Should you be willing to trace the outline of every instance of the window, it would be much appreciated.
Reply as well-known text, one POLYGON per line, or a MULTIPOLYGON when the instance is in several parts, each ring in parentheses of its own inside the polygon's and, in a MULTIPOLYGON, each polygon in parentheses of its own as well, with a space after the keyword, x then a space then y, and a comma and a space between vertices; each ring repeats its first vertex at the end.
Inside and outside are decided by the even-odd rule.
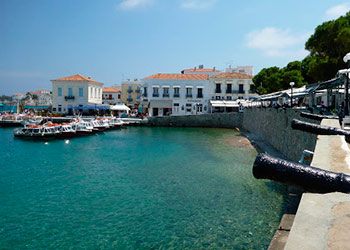
POLYGON ((227 84, 226 93, 232 93, 232 84, 227 84))
POLYGON ((121 97, 120 93, 119 95, 118 93, 118 99, 122 98, 121 97))
POLYGON ((144 94, 143 92, 144 97, 147 97, 147 87, 144 87, 144 94))
POLYGON ((180 97, 179 90, 181 88, 175 87, 174 88, 174 97, 180 97))
POLYGON ((174 113, 178 113, 179 111, 179 103, 174 103, 174 113))
POLYGON ((72 88, 68 88, 68 96, 71 97, 73 96, 73 89, 72 88))
POLYGON ((216 84, 215 94, 216 93, 221 93, 221 84, 216 84))
POLYGON ((62 88, 58 88, 58 96, 62 96, 62 88))
POLYGON ((186 88, 186 97, 192 97, 192 88, 186 88))
POLYGON ((58 105, 58 112, 61 112, 62 110, 62 109, 61 105, 58 105))
POLYGON ((79 88, 79 96, 82 97, 83 97, 83 88, 79 88))
POLYGON ((197 108, 196 112, 199 113, 203 112, 203 105, 202 104, 198 104, 197 107, 197 108))
POLYGON ((109 94, 109 99, 112 100, 113 98, 112 99, 112 94, 109 94))
POLYGON ((239 84, 239 93, 244 93, 244 85, 243 84, 239 84))
POLYGON ((203 89, 201 88, 197 88, 197 98, 203 98, 203 89))
POLYGON ((153 97, 159 97, 159 88, 157 87, 153 87, 153 97))
POLYGON ((186 112, 191 112, 192 110, 192 104, 188 103, 186 105, 186 112))
POLYGON ((168 87, 164 87, 163 90, 163 97, 169 97, 169 88, 168 87))

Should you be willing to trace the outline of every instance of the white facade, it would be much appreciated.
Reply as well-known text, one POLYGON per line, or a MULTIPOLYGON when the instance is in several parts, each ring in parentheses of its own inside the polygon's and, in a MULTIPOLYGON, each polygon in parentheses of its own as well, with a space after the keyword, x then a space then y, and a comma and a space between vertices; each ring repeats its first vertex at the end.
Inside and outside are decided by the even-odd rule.
POLYGON ((235 100, 242 99, 247 100, 252 97, 256 97, 258 95, 250 90, 252 85, 253 85, 252 76, 244 74, 238 73, 222 73, 217 75, 210 78, 210 82, 209 86, 210 86, 209 94, 211 100, 235 100))
POLYGON ((94 106, 102 104, 102 89, 103 83, 98 82, 94 81, 91 78, 78 75, 62 78, 55 80, 51 80, 52 82, 53 108, 53 112, 63 113, 67 113, 69 109, 75 109, 79 107, 83 108, 84 107, 94 106))
POLYGON ((52 105, 52 95, 50 91, 48 90, 43 89, 39 89, 36 93, 38 97, 38 104, 40 105, 44 105, 48 106, 52 105))
POLYGON ((253 66, 237 66, 236 68, 232 68, 230 67, 226 69, 226 72, 229 73, 241 73, 246 74, 252 76, 254 75, 254 71, 253 66))
POLYGON ((17 94, 12 95, 12 101, 18 102, 25 98, 25 95, 20 93, 15 93, 17 94))
POLYGON ((105 104, 113 105, 120 104, 122 103, 121 98, 121 90, 113 88, 103 88, 102 103, 105 104))
POLYGON ((148 106, 149 116, 183 115, 199 114, 208 112, 209 94, 209 84, 208 75, 195 76, 180 74, 158 74, 153 76, 142 79, 142 87, 144 102, 148 101, 148 106))

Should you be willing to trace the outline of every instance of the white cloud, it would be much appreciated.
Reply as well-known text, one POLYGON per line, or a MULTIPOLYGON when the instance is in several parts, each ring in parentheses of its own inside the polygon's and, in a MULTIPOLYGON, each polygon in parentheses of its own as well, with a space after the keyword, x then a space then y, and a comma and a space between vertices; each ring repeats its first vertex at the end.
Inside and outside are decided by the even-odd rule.
POLYGON ((128 10, 135 9, 135 8, 147 5, 153 4, 155 0, 122 0, 124 1, 120 2, 119 7, 120 8, 124 10, 128 10))
POLYGON ((309 32, 297 35, 292 33, 289 29, 280 29, 272 27, 267 27, 260 30, 256 30, 252 31, 246 35, 247 47, 255 49, 262 51, 265 56, 274 57, 280 57, 294 59, 300 59, 306 56, 309 53, 303 49, 306 39, 310 36, 311 32, 309 32))
POLYGON ((341 4, 334 6, 330 8, 326 11, 326 19, 329 20, 337 19, 339 17, 345 15, 349 10, 350 12, 350 3, 344 3, 342 4, 341 4))
POLYGON ((212 7, 218 1, 216 0, 185 0, 180 4, 181 8, 192 9, 207 9, 212 7))

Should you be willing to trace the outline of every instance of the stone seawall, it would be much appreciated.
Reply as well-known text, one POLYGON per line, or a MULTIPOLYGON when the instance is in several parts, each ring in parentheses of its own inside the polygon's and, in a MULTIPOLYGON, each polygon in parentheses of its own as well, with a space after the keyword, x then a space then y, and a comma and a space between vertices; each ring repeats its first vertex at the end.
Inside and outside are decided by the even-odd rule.
POLYGON ((243 118, 243 113, 217 113, 213 114, 190 115, 184 116, 175 116, 153 117, 149 118, 148 125, 153 126, 163 126, 186 127, 200 127, 223 128, 234 128, 241 127, 243 118))
MULTIPOLYGON (((316 139, 316 135, 294 130, 291 127, 291 122, 294 118, 308 121, 308 119, 300 118, 300 111, 287 109, 288 110, 276 109, 262 109, 256 108, 254 109, 248 109, 243 113, 222 113, 195 115, 183 116, 155 117, 149 118, 148 125, 153 126, 195 127, 237 128, 246 130, 256 135, 272 146, 281 153, 291 160, 298 161, 300 158, 303 150, 306 149, 313 151, 315 147, 316 139)), ((314 123, 319 123, 316 121, 311 121, 314 123)))
POLYGON ((289 109, 284 110, 280 109, 266 108, 268 109, 251 109, 245 110, 242 124, 242 128, 251 132, 257 135, 267 142, 285 156, 291 160, 295 161, 299 160, 304 149, 312 151, 315 149, 317 135, 315 135, 297 130, 293 130, 291 127, 291 123, 293 119, 297 119, 319 124, 320 122, 300 117, 300 111, 289 109))

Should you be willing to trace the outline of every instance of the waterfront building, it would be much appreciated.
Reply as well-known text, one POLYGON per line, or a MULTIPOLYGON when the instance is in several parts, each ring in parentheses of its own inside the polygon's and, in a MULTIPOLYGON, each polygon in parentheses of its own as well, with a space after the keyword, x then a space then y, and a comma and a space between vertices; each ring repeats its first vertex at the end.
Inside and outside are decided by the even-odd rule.
POLYGON ((144 103, 148 103, 148 111, 150 116, 182 115, 199 114, 208 112, 209 90, 209 85, 208 74, 165 74, 159 73, 142 79, 143 87, 143 99, 144 103))
POLYGON ((25 95, 21 93, 14 93, 16 94, 12 95, 12 101, 17 102, 18 102, 25 98, 25 95))
POLYGON ((52 95, 50 90, 42 89, 40 89, 36 91, 29 91, 26 95, 26 101, 27 105, 38 105, 51 106, 52 104, 52 95), (36 95, 36 99, 35 97, 36 95))
POLYGON ((133 109, 138 108, 141 102, 141 88, 142 84, 141 83, 138 79, 134 79, 134 81, 130 81, 130 79, 126 80, 128 81, 123 81, 121 85, 122 91, 121 95, 121 99, 122 103, 126 104, 129 108, 133 109))
POLYGON ((102 103, 105 104, 114 105, 122 103, 121 99, 121 95, 122 91, 119 89, 118 89, 111 87, 104 87, 102 91, 103 95, 102 96, 102 103))
POLYGON ((51 80, 52 84, 53 106, 53 112, 64 113, 72 113, 76 108, 81 112, 84 110, 95 109, 99 107, 102 103, 102 89, 103 83, 101 83, 91 79, 91 77, 86 77, 79 74, 61 78, 53 80, 51 80))
POLYGON ((212 109, 211 112, 219 111, 219 110, 228 112, 232 111, 236 111, 239 105, 238 104, 239 101, 249 100, 257 97, 257 94, 250 89, 253 84, 252 80, 253 76, 241 73, 233 73, 225 72, 216 75, 209 78, 210 84, 209 83, 210 88, 209 92, 211 96, 211 105, 212 109), (236 101, 229 105, 227 104, 232 101, 236 101))

